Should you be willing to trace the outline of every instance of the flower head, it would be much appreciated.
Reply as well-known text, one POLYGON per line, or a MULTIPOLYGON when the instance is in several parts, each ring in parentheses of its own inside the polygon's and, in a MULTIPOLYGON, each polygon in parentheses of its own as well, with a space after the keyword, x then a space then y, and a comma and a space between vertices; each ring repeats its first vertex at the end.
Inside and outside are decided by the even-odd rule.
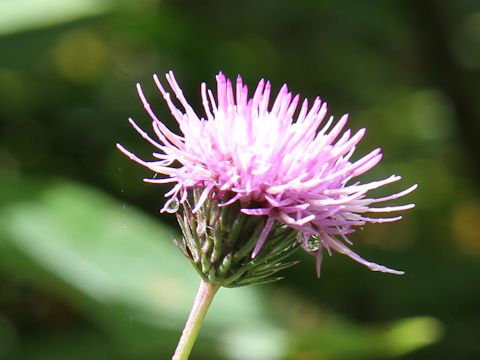
POLYGON ((298 240, 305 250, 316 255, 319 274, 324 248, 342 253, 373 270, 398 274, 402 273, 363 259, 348 247, 353 244, 347 236, 366 223, 380 223, 400 220, 401 216, 370 217, 367 213, 390 213, 412 208, 414 204, 376 208, 375 204, 398 198, 414 190, 416 185, 398 193, 380 198, 369 197, 369 191, 400 180, 396 174, 379 181, 364 183, 354 180, 377 165, 383 156, 379 148, 353 161, 355 147, 364 136, 365 128, 354 133, 344 129, 349 115, 344 115, 337 121, 327 115, 327 104, 316 98, 310 105, 307 99, 300 103, 300 95, 293 95, 284 84, 272 104, 270 82, 260 81, 251 97, 239 75, 235 87, 221 72, 217 76, 217 97, 202 83, 201 87, 204 115, 199 116, 188 103, 172 72, 165 76, 183 111, 178 108, 158 78, 153 77, 183 135, 173 134, 154 114, 139 85, 137 89, 146 110, 152 119, 153 129, 158 139, 153 139, 130 118, 131 125, 158 150, 152 154, 155 160, 144 161, 120 145, 119 149, 133 160, 162 176, 144 180, 150 183, 173 183, 173 188, 166 195, 169 199, 162 211, 177 210, 174 204, 186 202, 189 190, 195 190, 199 194, 191 211, 192 215, 201 209, 205 202, 214 198, 220 208, 235 204, 244 215, 265 219, 250 256, 254 259, 264 246, 276 224, 296 230, 298 240))

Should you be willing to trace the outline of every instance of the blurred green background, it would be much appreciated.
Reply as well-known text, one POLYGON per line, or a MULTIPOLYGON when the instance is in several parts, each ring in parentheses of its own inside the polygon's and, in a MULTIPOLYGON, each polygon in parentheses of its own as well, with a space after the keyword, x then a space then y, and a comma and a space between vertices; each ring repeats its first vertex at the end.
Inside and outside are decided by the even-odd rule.
POLYGON ((378 179, 393 173, 402 174, 403 181, 377 193, 381 195, 419 183, 419 189, 402 203, 413 201, 418 205, 399 223, 368 226, 353 236, 356 251, 369 259, 407 272, 402 277, 373 273, 339 254, 326 258, 321 279, 315 278, 314 259, 299 253, 300 264, 282 273, 286 278, 276 284, 219 291, 191 359, 309 360, 314 359, 480 359, 480 232, 480 145, 480 5, 478 0, 370 1, 299 0, 295 1, 27 0, 0 0, 0 359, 49 360, 170 359, 198 286, 197 275, 172 244, 171 237, 179 236, 173 215, 159 215, 165 188, 140 182, 149 173, 124 157, 113 146, 118 141, 146 157, 152 150, 126 123, 129 115, 146 129, 151 125, 135 93, 135 82, 141 82, 160 119, 175 128, 150 76, 174 70, 193 106, 200 106, 199 83, 204 80, 213 88, 215 75, 220 69, 232 77, 240 73, 251 87, 262 77, 270 79, 277 91, 285 81, 293 91, 309 98, 319 95, 329 101, 330 112, 337 117, 349 111, 353 130, 365 126, 369 129, 357 157, 380 144, 385 154, 384 162, 363 179, 378 179))

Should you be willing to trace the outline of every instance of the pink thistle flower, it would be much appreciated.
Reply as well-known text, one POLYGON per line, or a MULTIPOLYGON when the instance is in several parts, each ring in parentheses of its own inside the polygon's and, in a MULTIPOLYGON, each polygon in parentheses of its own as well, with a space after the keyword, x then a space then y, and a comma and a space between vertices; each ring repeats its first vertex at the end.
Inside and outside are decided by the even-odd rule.
POLYGON ((348 247, 353 244, 347 236, 366 223, 381 223, 397 221, 401 216, 369 217, 367 213, 390 213, 414 208, 414 204, 398 206, 376 207, 375 204, 399 198, 413 191, 417 185, 395 194, 380 198, 368 197, 369 191, 400 180, 400 176, 393 175, 383 180, 365 183, 353 180, 378 164, 383 156, 378 148, 356 160, 351 160, 356 146, 364 136, 365 128, 353 133, 344 129, 348 118, 348 113, 335 123, 332 116, 327 119, 327 104, 317 97, 310 106, 306 99, 300 104, 300 95, 293 95, 284 84, 272 104, 270 100, 271 84, 262 79, 251 98, 239 75, 235 88, 222 72, 217 75, 217 98, 202 82, 201 93, 205 115, 200 117, 188 103, 172 72, 165 77, 184 111, 177 108, 155 74, 154 80, 183 134, 178 135, 170 131, 154 114, 139 84, 137 89, 142 102, 152 121, 154 131, 158 139, 153 139, 131 119, 128 120, 139 134, 159 150, 153 153, 154 161, 144 161, 117 143, 118 148, 132 160, 165 177, 145 179, 149 183, 173 183, 173 188, 166 195, 169 199, 161 211, 170 211, 173 204, 186 202, 188 190, 199 189, 203 192, 192 210, 197 211, 209 196, 216 194, 218 199, 226 199, 218 206, 227 206, 237 201, 245 215, 266 217, 267 221, 252 253, 253 258, 260 251, 276 221, 298 230, 298 239, 305 250, 316 255, 316 267, 319 275, 324 247, 329 253, 334 250, 347 256, 373 270, 396 274, 404 273, 363 259, 348 247), (312 249, 312 238, 316 242, 312 249))

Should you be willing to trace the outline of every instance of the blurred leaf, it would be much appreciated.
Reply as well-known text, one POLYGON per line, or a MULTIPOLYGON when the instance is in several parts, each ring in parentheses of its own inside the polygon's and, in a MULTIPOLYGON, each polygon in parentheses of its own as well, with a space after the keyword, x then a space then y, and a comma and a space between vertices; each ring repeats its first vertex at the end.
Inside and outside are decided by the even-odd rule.
POLYGON ((10 34, 16 32, 42 27, 46 27, 80 19, 86 17, 98 15, 108 10, 112 6, 112 1, 106 0, 77 0, 73 1, 57 0, 2 0, 0 3, 0 35, 10 34))
POLYGON ((439 341, 443 335, 443 325, 437 320, 430 317, 416 317, 401 320, 396 322, 385 332, 379 336, 385 340, 387 351, 393 356, 400 356, 426 346, 430 345, 439 341))
MULTIPOLYGON (((0 237, 0 256, 1 266, 17 274, 21 274, 35 284, 48 287, 64 296, 85 312, 91 321, 98 324, 111 334, 125 351, 137 353, 155 353, 161 347, 162 355, 171 352, 190 309, 199 280, 190 265, 173 245, 170 238, 175 231, 142 215, 137 211, 102 194, 77 185, 61 182, 57 182, 40 188, 38 194, 23 202, 11 203, 5 202, 0 215, 3 233, 0 237), (169 331, 172 335, 159 337, 158 329, 169 331)), ((244 334, 259 328, 267 339, 269 330, 272 326, 265 317, 266 310, 261 304, 255 287, 235 290, 223 289, 216 298, 202 332, 203 337, 218 340, 236 338, 245 339, 244 334)))
POLYGON ((442 337, 443 327, 438 320, 428 317, 415 317, 401 320, 387 326, 360 326, 338 318, 328 319, 322 322, 316 330, 303 333, 294 347, 293 354, 301 354, 306 359, 333 359, 337 360, 346 359, 360 359, 397 357, 419 349, 437 342, 442 337))

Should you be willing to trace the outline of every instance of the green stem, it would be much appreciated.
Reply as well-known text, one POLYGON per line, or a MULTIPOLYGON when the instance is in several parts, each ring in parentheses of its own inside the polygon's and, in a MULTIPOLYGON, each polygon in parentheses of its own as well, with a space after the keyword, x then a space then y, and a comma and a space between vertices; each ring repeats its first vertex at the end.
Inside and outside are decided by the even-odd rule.
POLYGON ((208 283, 202 280, 195 299, 193 306, 174 355, 173 355, 172 360, 187 360, 197 337, 209 307, 219 287, 219 286, 208 283))

